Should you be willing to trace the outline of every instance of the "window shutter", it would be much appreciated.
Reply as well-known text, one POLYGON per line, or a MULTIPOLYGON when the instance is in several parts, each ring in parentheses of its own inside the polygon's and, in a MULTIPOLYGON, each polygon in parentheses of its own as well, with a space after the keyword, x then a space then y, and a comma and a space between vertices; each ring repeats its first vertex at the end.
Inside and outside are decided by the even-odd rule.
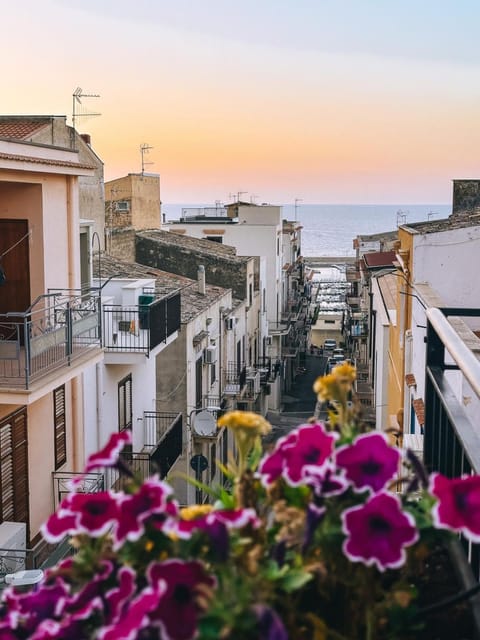
POLYGON ((66 437, 66 418, 65 395, 65 387, 64 385, 54 390, 54 438, 55 460, 55 470, 56 470, 67 462, 66 437))
POLYGON ((27 428, 27 416, 26 409, 22 409, 0 422, 0 491, 1 521, 10 521, 25 522, 29 525, 28 467, 27 428))

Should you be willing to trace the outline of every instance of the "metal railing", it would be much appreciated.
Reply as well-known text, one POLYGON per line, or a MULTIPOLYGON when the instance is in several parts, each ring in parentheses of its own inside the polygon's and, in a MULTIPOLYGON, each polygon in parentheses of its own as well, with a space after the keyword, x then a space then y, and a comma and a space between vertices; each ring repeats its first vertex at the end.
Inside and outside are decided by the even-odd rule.
MULTIPOLYGON (((433 309, 427 309, 427 333, 424 441, 424 461, 428 471, 437 471, 449 477, 460 476, 464 474, 480 473, 480 436, 477 426, 473 420, 474 411, 480 407, 480 363, 446 318, 450 316, 480 317, 480 309, 433 309), (464 402, 464 395, 469 397, 468 408, 464 402)), ((478 580, 480 576, 480 544, 469 543, 465 538, 461 541, 474 576, 478 580)))
POLYGON ((182 413, 176 413, 145 411, 143 415, 144 431, 144 443, 145 447, 157 447, 158 445, 167 433, 178 421, 182 422, 182 413))
POLYGON ((24 312, 14 311, 0 315, 0 386, 28 389, 33 382, 54 370, 71 364, 93 346, 100 346, 101 329, 98 296, 83 295, 79 292, 67 291, 46 294, 41 296, 24 312))
POLYGON ((103 345, 107 351, 124 352, 138 352, 147 354, 162 342, 166 341, 172 334, 180 329, 180 293, 175 295, 157 300, 147 305, 138 305, 128 306, 107 304, 102 306, 103 330, 103 345))
POLYGON ((81 476, 81 483, 77 486, 76 490, 83 493, 94 493, 105 490, 104 475, 101 473, 94 473, 80 474, 72 472, 62 472, 53 472, 54 509, 57 510, 61 502, 71 491, 71 481, 81 476))

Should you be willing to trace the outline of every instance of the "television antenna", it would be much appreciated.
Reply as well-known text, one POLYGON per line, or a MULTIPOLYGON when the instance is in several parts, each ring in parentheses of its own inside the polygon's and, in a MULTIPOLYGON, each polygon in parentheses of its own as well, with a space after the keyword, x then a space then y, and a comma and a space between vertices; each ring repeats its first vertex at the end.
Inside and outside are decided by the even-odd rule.
POLYGON ((297 215, 298 207, 298 203, 303 202, 303 199, 299 198, 295 198, 294 204, 295 218, 295 223, 297 220, 297 215))
POLYGON ((146 154, 155 147, 151 146, 147 143, 144 143, 140 145, 142 171, 141 172, 143 176, 144 174, 146 165, 150 165, 155 164, 152 162, 147 162, 145 159, 145 154, 146 154))
POLYGON ((74 91, 72 95, 72 125, 74 130, 76 126, 76 119, 80 117, 93 117, 100 116, 101 113, 94 112, 90 112, 86 111, 82 113, 77 112, 78 105, 83 106, 81 98, 99 98, 100 94, 84 93, 81 87, 77 87, 74 91))

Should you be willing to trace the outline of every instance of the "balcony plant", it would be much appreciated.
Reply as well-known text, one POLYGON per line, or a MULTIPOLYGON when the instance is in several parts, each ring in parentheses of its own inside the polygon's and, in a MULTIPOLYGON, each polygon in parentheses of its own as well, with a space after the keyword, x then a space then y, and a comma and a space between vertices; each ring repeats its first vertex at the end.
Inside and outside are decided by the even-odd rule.
POLYGON ((140 484, 123 465, 119 451, 131 440, 127 432, 114 435, 105 448, 89 459, 84 472, 115 465, 129 477, 123 491, 82 494, 76 485, 43 527, 44 538, 53 543, 69 535, 77 553, 46 572, 45 582, 33 592, 20 593, 11 588, 4 591, 0 620, 0 640, 16 638, 51 639, 151 640, 227 639, 234 640, 414 639, 424 623, 417 604, 418 589, 412 577, 432 548, 460 532, 472 540, 480 541, 480 477, 449 479, 437 474, 428 477, 419 461, 410 453, 405 457, 380 431, 366 432, 351 397, 356 370, 348 364, 337 366, 330 375, 317 379, 314 389, 320 401, 329 403, 329 418, 325 425, 315 420, 299 426, 264 453, 261 439, 271 430, 268 421, 255 413, 232 411, 218 421, 234 433, 237 453, 223 469, 230 481, 230 489, 202 487, 211 493, 211 503, 180 508, 169 485, 155 476, 140 484))

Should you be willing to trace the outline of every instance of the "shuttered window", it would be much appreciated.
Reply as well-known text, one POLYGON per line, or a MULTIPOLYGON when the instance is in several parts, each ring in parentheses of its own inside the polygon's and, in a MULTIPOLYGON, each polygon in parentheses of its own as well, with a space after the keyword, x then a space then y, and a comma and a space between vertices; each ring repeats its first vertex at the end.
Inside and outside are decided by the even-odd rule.
POLYGON ((129 375, 118 383, 118 408, 119 430, 120 431, 127 429, 132 429, 132 377, 129 375))
POLYGON ((65 393, 65 386, 63 385, 53 391, 54 404, 54 439, 55 461, 55 470, 59 469, 67 461, 66 440, 66 426, 65 393))
POLYGON ((29 520, 28 469, 27 438, 27 410, 23 408, 0 421, 0 522, 7 521, 25 522, 28 530, 29 520))

